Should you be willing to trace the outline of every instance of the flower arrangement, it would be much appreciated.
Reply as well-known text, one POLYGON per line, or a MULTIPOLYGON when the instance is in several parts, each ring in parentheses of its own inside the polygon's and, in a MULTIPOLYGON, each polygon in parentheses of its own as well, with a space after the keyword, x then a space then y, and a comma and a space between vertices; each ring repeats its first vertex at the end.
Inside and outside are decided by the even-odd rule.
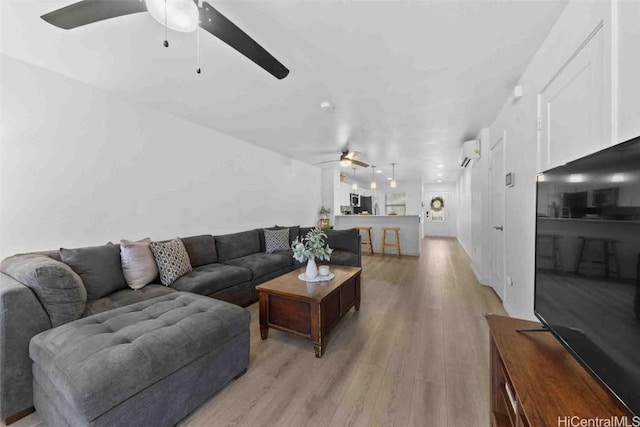
POLYGON ((316 227, 307 233, 302 239, 296 237, 291 246, 293 253, 293 258, 300 262, 316 259, 323 260, 330 260, 330 256, 333 251, 328 244, 325 244, 326 235, 320 228, 316 227))

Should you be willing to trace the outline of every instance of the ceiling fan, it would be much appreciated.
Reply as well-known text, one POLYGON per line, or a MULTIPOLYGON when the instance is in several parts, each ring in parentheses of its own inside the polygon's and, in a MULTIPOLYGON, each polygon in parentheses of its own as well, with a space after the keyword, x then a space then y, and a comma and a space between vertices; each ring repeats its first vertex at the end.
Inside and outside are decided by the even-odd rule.
MULTIPOLYGON (((46 22, 63 29, 71 29, 104 20, 121 16, 148 11, 156 20, 170 29, 185 32, 191 32, 199 26, 242 54, 278 79, 282 79, 290 73, 288 69, 247 34, 207 2, 200 0, 83 0, 53 11, 41 16, 46 22)), ((163 43, 168 48, 168 40, 163 43)))
POLYGON ((368 168, 369 166, 367 163, 354 159, 361 153, 356 151, 350 151, 347 149, 343 149, 339 159, 335 160, 326 161, 318 163, 314 163, 313 165, 318 165, 336 162, 339 162, 341 166, 346 167, 350 167, 348 166, 355 165, 360 166, 364 168, 368 168))

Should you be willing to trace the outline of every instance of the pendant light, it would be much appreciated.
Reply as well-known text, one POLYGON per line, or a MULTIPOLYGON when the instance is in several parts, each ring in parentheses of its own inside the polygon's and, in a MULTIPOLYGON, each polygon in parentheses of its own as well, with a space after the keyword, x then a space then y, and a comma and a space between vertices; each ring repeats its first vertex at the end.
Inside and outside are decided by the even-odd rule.
POLYGON ((353 175, 354 181, 352 185, 352 190, 357 190, 358 188, 357 182, 355 180, 356 172, 356 168, 353 168, 353 175))
POLYGON ((392 179, 390 183, 390 187, 393 188, 397 188, 397 183, 395 179, 395 163, 392 163, 392 179))
POLYGON ((372 189, 376 189, 377 187, 377 185, 375 181, 375 165, 373 165, 372 168, 372 181, 370 185, 371 190, 372 189))

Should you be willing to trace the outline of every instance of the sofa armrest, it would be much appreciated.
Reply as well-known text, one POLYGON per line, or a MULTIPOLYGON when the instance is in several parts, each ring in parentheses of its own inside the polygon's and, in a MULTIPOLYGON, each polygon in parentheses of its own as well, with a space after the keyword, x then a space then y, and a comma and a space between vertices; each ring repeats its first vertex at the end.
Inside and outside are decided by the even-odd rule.
POLYGON ((32 370, 29 354, 29 343, 32 337, 41 332, 51 328, 50 320, 44 309, 32 290, 4 273, 0 273, 0 418, 4 419, 23 410, 33 406, 32 370))

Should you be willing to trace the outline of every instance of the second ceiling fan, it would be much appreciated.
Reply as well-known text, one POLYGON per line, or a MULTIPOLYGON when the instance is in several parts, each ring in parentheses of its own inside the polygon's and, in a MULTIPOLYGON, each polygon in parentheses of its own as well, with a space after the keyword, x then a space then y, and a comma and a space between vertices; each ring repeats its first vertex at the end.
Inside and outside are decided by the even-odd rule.
POLYGON ((368 168, 370 164, 354 159, 361 153, 356 151, 351 151, 347 149, 343 149, 341 154, 339 160, 333 160, 316 163, 312 165, 318 165, 336 162, 339 162, 342 167, 348 167, 354 165, 360 166, 364 168, 368 168))
MULTIPOLYGON (((208 32, 239 52, 278 79, 282 79, 290 73, 288 69, 247 34, 207 2, 200 0, 84 0, 53 11, 41 16, 45 21, 57 27, 67 30, 108 19, 147 11, 160 23, 173 30, 187 32, 195 30, 198 26, 208 32)), ((168 47, 168 43, 165 39, 165 46, 168 47)))

